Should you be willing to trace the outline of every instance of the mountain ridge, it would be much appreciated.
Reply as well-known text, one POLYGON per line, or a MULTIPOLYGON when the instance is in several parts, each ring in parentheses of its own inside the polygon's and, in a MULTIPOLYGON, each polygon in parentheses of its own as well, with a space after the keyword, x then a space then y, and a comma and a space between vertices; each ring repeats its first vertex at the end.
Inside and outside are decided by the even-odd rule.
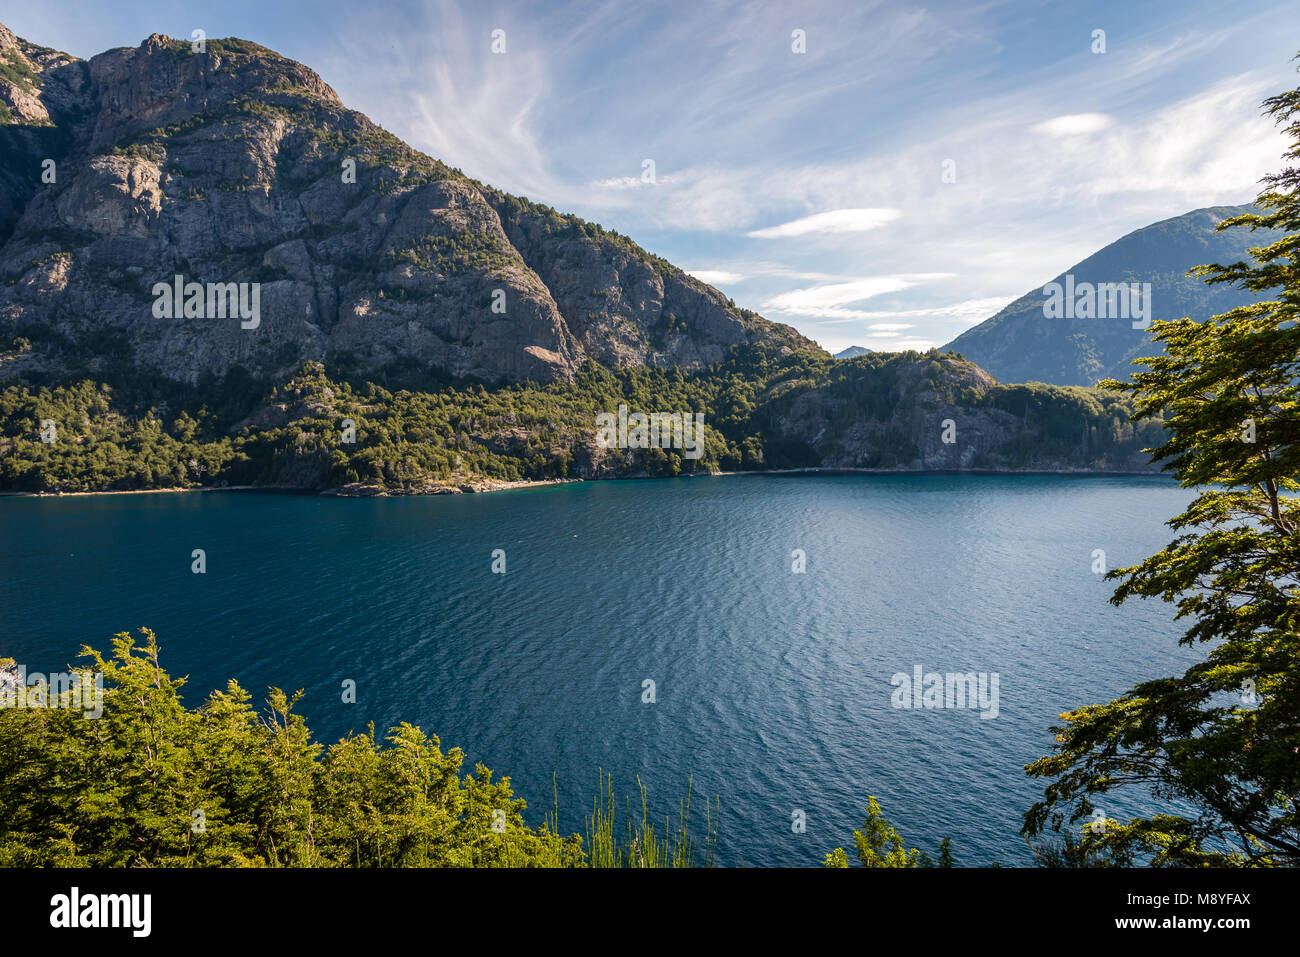
MULTIPOLYGON (((1257 295, 1226 285, 1210 286, 1185 274, 1195 266, 1210 263, 1226 264, 1248 258, 1248 248, 1270 243, 1284 235, 1278 230, 1214 229, 1220 221, 1254 211, 1252 204, 1200 208, 1132 230, 1050 280, 1063 285, 1068 275, 1081 284, 1151 282, 1152 319, 1194 318, 1201 321, 1258 299, 1257 295)), ((1024 294, 988 319, 961 334, 941 348, 961 353, 1002 381, 1091 386, 1107 377, 1125 381, 1135 370, 1132 360, 1162 352, 1146 330, 1134 329, 1129 318, 1045 318, 1043 285, 1024 294)))
POLYGON ((77 372, 103 373, 110 353, 146 372, 190 383, 240 367, 282 381, 308 361, 326 361, 364 374, 410 367, 482 381, 570 380, 583 361, 698 369, 721 361, 732 346, 765 343, 788 349, 821 351, 793 329, 730 306, 724 295, 614 232, 482 184, 405 144, 342 102, 315 71, 247 40, 209 39, 201 52, 161 34, 83 61, 39 48, 0 27, 0 97, 9 112, 0 209, 12 211, 0 257, 0 326, 28 345, 0 359, 0 376, 55 379, 77 372), (150 288, 177 275, 198 282, 259 282, 262 317, 253 331, 195 316, 160 321, 151 314, 150 288), (54 161, 55 183, 39 180, 45 159, 54 161))

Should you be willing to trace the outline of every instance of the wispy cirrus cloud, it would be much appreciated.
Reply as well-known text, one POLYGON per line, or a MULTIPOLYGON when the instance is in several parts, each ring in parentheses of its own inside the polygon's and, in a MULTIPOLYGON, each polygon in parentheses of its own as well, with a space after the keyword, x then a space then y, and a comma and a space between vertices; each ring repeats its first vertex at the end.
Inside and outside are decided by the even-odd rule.
POLYGON ((940 279, 951 278, 951 274, 933 273, 866 277, 846 282, 833 283, 785 292, 769 298, 762 304, 764 309, 773 313, 837 319, 862 317, 863 311, 845 308, 849 305, 885 294, 905 290, 924 282, 940 279))
POLYGON ((723 270, 687 270, 688 274, 710 285, 735 284, 743 281, 746 277, 739 273, 723 270))
POLYGON ((747 235, 756 238, 789 238, 815 233, 837 233, 864 232, 880 228, 898 219, 902 213, 897 209, 889 208, 860 208, 856 209, 838 209, 814 214, 773 226, 750 231, 747 235))
POLYGON ((1084 113, 1059 116, 1039 123, 1032 127, 1033 132, 1046 134, 1057 137, 1078 136, 1099 132, 1108 128, 1113 124, 1113 118, 1103 113, 1084 113))
MULTIPOLYGON (((942 326, 938 328, 956 330, 946 335, 951 338, 964 327, 980 322, 995 314, 1018 296, 1011 295, 967 300, 925 308, 888 310, 854 310, 852 315, 846 318, 829 319, 820 324, 828 325, 869 322, 874 319, 911 319, 908 328, 921 324, 933 327, 937 321, 953 323, 953 326, 942 326)), ((877 328, 876 323, 865 327, 869 329, 877 328)))

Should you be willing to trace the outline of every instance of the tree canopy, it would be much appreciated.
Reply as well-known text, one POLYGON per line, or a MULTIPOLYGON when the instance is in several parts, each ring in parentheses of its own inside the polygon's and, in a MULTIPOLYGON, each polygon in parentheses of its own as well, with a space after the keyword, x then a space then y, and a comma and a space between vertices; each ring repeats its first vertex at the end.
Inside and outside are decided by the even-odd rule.
POLYGON ((1195 269, 1208 283, 1234 283, 1266 298, 1201 323, 1185 319, 1155 323, 1151 335, 1165 345, 1166 355, 1136 360, 1149 366, 1128 384, 1110 382, 1109 387, 1132 395, 1137 419, 1165 416, 1165 441, 1150 452, 1198 497, 1167 524, 1179 534, 1166 548, 1135 566, 1110 572, 1120 583, 1111 600, 1116 606, 1132 598, 1159 598, 1176 606, 1176 618, 1189 622, 1180 642, 1208 647, 1205 659, 1181 675, 1141 683, 1116 700, 1064 713, 1054 753, 1028 766, 1029 774, 1053 780, 1024 820, 1027 838, 1088 818, 1078 852, 1122 864, 1295 866, 1300 863, 1300 589, 1300 502, 1295 497, 1300 460, 1300 326, 1300 167, 1300 88, 1265 100, 1265 112, 1283 125, 1290 142, 1283 171, 1268 177, 1257 203, 1262 212, 1224 220, 1219 229, 1284 229, 1284 238, 1251 250, 1252 260, 1195 269), (1120 822, 1105 814, 1109 794, 1133 787, 1164 800, 1162 811, 1120 822))

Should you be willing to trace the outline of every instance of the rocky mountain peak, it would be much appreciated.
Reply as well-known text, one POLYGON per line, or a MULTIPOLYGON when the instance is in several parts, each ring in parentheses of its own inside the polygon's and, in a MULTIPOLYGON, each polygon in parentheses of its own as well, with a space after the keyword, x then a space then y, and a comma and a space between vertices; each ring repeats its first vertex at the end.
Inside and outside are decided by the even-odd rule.
POLYGON ((723 295, 615 233, 473 181, 401 141, 343 103, 315 71, 247 40, 207 38, 201 45, 155 33, 137 47, 109 50, 83 63, 52 51, 36 66, 25 42, 14 37, 4 77, 30 81, 37 108, 12 111, 0 131, 7 147, 0 175, 0 376, 49 379, 122 370, 192 383, 237 372, 281 381, 310 360, 348 374, 450 376, 495 381, 570 379, 583 361, 696 369, 722 360, 732 346, 763 341, 783 350, 817 348, 793 330, 732 306, 723 295), (238 288, 258 310, 257 319, 210 313, 203 295, 189 307, 159 308, 161 291, 180 276, 181 289, 238 288))
POLYGON ((185 123, 208 111, 261 94, 292 91, 342 108, 338 95, 314 71, 258 45, 238 39, 203 39, 201 51, 196 43, 155 33, 135 48, 123 48, 102 53, 89 61, 91 77, 98 94, 98 120, 90 148, 101 148, 145 130, 185 123))
POLYGON ((3 24, 0 22, 0 52, 8 52, 19 49, 19 42, 17 36, 3 24))

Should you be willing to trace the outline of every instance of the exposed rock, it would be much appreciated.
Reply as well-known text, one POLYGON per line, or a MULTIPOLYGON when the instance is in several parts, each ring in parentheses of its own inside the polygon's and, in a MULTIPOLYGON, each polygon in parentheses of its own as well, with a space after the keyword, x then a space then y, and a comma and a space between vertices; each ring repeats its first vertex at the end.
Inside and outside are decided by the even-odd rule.
POLYGON ((1133 442, 1134 430, 1117 398, 1081 388, 1001 385, 974 363, 935 353, 909 359, 904 354, 873 365, 857 359, 841 360, 859 365, 829 383, 794 383, 770 389, 764 414, 770 443, 779 449, 784 443, 788 460, 779 464, 830 469, 1056 471, 1157 472, 1142 447, 1154 445, 1158 424, 1148 423, 1150 442, 1133 442), (1065 432, 1059 426, 1062 421, 1079 423, 1065 432))
POLYGON ((732 345, 761 341, 783 348, 817 349, 792 330, 736 309, 719 293, 612 233, 484 186, 411 149, 342 102, 314 71, 245 40, 208 40, 203 50, 156 33, 136 48, 112 49, 86 62, 34 47, 0 27, 0 52, 19 80, 0 82, 10 121, 1 129, 8 147, 0 181, 0 343, 23 336, 33 347, 0 366, 0 377, 73 375, 90 368, 106 374, 105 342, 112 342, 115 361, 146 374, 192 383, 236 369, 281 382, 311 359, 357 374, 427 372, 492 381, 568 380, 586 358, 610 365, 648 364, 696 369, 721 360, 732 345), (210 285, 235 283, 259 289, 257 320, 211 314, 210 285), (156 290, 173 282, 203 284, 202 314, 155 315, 156 290), (56 181, 41 181, 41 159, 55 162, 56 181))

